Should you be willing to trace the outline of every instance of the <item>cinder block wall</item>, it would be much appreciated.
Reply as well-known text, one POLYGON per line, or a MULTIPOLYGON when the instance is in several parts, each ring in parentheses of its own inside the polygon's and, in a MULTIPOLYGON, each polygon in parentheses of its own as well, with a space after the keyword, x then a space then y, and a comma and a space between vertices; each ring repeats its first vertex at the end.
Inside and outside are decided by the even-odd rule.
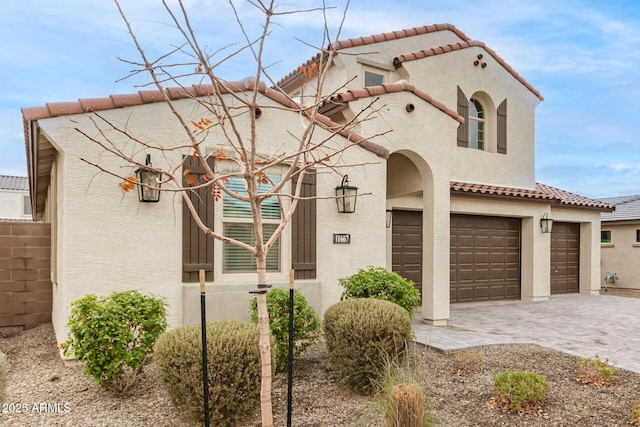
POLYGON ((0 222, 0 327, 21 326, 28 329, 51 321, 52 295, 52 286, 50 278, 50 257, 51 229, 50 224, 17 222, 0 222))

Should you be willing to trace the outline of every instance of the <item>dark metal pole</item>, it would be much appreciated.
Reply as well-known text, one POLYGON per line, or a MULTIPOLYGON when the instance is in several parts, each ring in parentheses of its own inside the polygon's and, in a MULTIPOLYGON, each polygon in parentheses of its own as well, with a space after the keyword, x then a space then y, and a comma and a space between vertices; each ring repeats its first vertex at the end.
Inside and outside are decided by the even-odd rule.
POLYGON ((288 385, 287 408, 287 427, 291 427, 292 423, 292 397, 293 375, 294 338, 294 270, 290 270, 290 280, 289 303, 289 318, 288 327, 289 331, 288 342, 288 385))
POLYGON ((209 407, 208 403, 209 398, 208 391, 208 374, 207 351, 206 326, 206 310, 205 287, 205 269, 199 269, 200 289, 201 314, 202 346, 202 362, 203 384, 204 417, 204 427, 210 427, 209 414, 209 407))

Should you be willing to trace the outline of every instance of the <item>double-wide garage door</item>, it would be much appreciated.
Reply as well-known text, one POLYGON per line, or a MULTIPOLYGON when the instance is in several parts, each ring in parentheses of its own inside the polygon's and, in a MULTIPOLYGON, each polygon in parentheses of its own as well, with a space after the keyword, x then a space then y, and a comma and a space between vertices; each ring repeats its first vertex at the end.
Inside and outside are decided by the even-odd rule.
POLYGON ((520 299, 520 238, 521 220, 517 218, 459 215, 451 214, 450 262, 450 302, 462 302, 516 299, 520 299))

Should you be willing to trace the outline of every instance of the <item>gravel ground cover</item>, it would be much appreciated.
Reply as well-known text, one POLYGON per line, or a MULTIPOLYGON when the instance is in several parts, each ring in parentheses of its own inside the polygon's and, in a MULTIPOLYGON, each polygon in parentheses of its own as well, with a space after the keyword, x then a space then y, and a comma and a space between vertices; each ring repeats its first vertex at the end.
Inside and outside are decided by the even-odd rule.
MULTIPOLYGON (((417 346, 411 356, 411 371, 424 388, 434 424, 442 426, 582 426, 630 426, 632 404, 640 401, 640 374, 619 369, 620 384, 609 387, 595 387, 577 382, 574 356, 533 345, 499 345, 478 349, 480 361, 475 372, 461 372, 453 354, 447 354, 417 346), (497 374, 514 369, 528 370, 544 375, 550 386, 549 394, 540 411, 534 414, 515 414, 503 413, 491 405, 492 379, 497 374)), ((83 375, 79 364, 60 361, 51 323, 24 331, 0 330, 0 350, 8 355, 9 365, 8 395, 0 414, 0 426, 187 426, 174 411, 168 397, 157 377, 154 364, 147 366, 139 381, 125 395, 120 396, 98 388, 90 377, 83 375)), ((295 370, 292 425, 297 427, 346 426, 383 426, 379 399, 353 394, 333 376, 324 345, 319 343, 308 350, 295 370)), ((273 385, 274 417, 276 426, 286 426, 287 379, 285 374, 276 374, 273 385)), ((258 410, 255 415, 242 423, 240 427, 260 426, 260 415, 258 410)), ((619 292, 610 288, 606 294, 640 297, 640 292, 619 292)))

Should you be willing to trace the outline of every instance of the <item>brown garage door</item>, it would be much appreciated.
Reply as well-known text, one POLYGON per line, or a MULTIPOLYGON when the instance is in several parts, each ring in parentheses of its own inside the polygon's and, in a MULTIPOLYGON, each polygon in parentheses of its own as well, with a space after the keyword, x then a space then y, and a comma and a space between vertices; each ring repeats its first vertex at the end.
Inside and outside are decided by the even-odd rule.
POLYGON ((394 210, 392 224, 392 270, 404 277, 413 281, 416 288, 422 293, 422 212, 418 211, 404 211, 394 210))
POLYGON ((469 215, 451 215, 450 262, 450 302, 461 302, 516 299, 520 299, 520 236, 521 220, 516 218, 473 216, 469 215))
POLYGON ((551 237, 551 294, 572 293, 579 292, 579 265, 580 225, 573 223, 562 223, 554 222, 551 237))

